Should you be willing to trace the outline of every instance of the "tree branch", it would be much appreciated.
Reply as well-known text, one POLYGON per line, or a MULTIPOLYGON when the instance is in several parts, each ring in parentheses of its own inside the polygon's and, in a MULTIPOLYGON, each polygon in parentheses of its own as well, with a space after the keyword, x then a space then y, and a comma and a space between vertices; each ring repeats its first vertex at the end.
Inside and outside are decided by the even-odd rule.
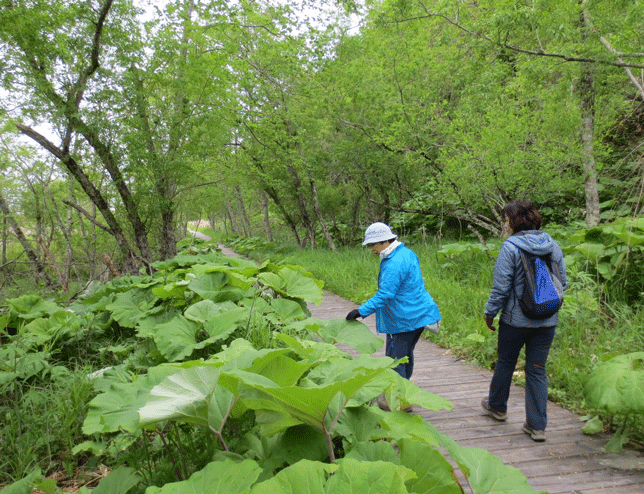
POLYGON ((623 62, 619 57, 617 61, 604 60, 593 58, 571 56, 561 53, 548 52, 540 48, 537 50, 532 50, 502 42, 497 41, 482 33, 469 29, 463 25, 458 20, 454 20, 443 14, 429 12, 423 4, 423 7, 427 13, 426 15, 412 17, 395 21, 397 23, 401 23, 416 20, 436 17, 444 20, 458 29, 474 37, 485 40, 494 45, 520 53, 537 56, 549 57, 561 59, 567 62, 582 62, 599 64, 620 67, 637 68, 644 69, 644 64, 636 64, 623 62))
MULTIPOLYGON (((631 71, 629 66, 624 68, 628 76, 631 81, 636 87, 639 93, 644 101, 644 88, 634 76, 631 71)), ((622 60, 620 55, 610 44, 603 36, 600 36, 600 40, 605 47, 611 52, 616 55, 618 60, 621 62, 622 60)))
POLYGON ((89 65, 80 75, 72 91, 75 94, 73 98, 75 107, 77 108, 82 99, 85 87, 88 80, 100 66, 99 59, 99 53, 102 33, 106 18, 113 3, 113 0, 106 0, 100 12, 98 21, 97 21, 93 39, 89 65))
POLYGON ((87 211, 79 205, 72 202, 66 199, 63 199, 62 202, 67 205, 75 209, 88 219, 91 223, 112 235, 114 235, 113 231, 107 226, 99 222, 87 211))

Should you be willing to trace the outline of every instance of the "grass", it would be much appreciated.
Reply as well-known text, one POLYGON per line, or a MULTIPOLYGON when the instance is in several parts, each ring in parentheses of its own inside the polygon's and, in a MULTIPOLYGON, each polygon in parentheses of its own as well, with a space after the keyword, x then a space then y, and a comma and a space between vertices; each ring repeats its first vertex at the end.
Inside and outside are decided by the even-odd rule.
POLYGON ((70 473, 78 467, 83 458, 72 455, 72 450, 75 445, 86 439, 81 428, 87 412, 87 405, 94 394, 91 382, 83 371, 54 377, 46 384, 31 385, 27 383, 12 382, 0 387, 0 413, 4 423, 0 431, 0 485, 18 480, 10 475, 10 471, 20 476, 36 467, 45 471, 53 465, 61 465, 70 473))

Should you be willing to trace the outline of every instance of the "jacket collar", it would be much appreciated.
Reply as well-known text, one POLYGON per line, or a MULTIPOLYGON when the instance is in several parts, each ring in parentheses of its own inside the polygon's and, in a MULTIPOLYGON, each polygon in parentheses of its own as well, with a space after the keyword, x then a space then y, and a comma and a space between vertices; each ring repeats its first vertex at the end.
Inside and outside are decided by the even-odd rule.
POLYGON ((402 245, 400 241, 396 240, 394 240, 388 247, 384 249, 380 252, 380 256, 381 260, 385 258, 395 250, 398 246, 402 245))

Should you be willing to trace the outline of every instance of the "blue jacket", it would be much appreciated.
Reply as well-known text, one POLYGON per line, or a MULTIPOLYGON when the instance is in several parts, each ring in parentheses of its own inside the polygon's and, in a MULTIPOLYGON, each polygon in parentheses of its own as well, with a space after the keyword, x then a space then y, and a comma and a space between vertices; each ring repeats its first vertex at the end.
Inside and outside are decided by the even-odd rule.
POLYGON ((391 253, 381 260, 377 293, 357 309, 362 317, 366 317, 375 312, 377 332, 392 334, 412 331, 436 322, 441 319, 438 307, 426 289, 422 276, 417 255, 401 243, 391 253))
POLYGON ((547 233, 536 230, 530 230, 511 235, 502 245, 494 269, 492 290, 485 308, 485 315, 495 317, 497 313, 501 311, 500 321, 514 327, 530 328, 555 326, 558 322, 558 312, 547 319, 536 320, 526 317, 523 313, 518 302, 523 292, 525 273, 521 261, 518 247, 534 255, 544 255, 552 252, 554 261, 559 264, 562 275, 562 284, 565 291, 567 284, 567 279, 563 254, 560 247, 547 233))

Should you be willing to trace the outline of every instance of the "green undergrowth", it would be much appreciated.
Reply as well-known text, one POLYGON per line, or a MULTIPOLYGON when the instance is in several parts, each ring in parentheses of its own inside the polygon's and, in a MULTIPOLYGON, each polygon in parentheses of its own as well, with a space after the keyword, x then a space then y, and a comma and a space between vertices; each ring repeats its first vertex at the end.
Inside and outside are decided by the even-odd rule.
POLYGON ((322 282, 305 268, 282 256, 280 263, 223 256, 215 244, 185 239, 176 258, 154 263, 155 273, 116 278, 107 283, 94 283, 76 298, 62 303, 30 294, 7 300, 7 310, 0 313, 0 468, 1 494, 30 492, 63 493, 56 480, 65 475, 75 480, 80 494, 165 494, 189 492, 197 494, 288 494, 310 485, 313 492, 424 494, 432 492, 481 494, 519 493, 535 493, 523 474, 484 449, 461 446, 438 431, 420 415, 402 411, 410 405, 436 411, 453 409, 449 401, 415 385, 392 370, 400 361, 372 356, 384 343, 360 322, 340 318, 320 320, 312 317, 307 305, 323 302, 322 282), (80 472, 101 471, 99 486, 83 485, 80 472), (375 402, 383 393, 393 412, 382 411, 375 402))

